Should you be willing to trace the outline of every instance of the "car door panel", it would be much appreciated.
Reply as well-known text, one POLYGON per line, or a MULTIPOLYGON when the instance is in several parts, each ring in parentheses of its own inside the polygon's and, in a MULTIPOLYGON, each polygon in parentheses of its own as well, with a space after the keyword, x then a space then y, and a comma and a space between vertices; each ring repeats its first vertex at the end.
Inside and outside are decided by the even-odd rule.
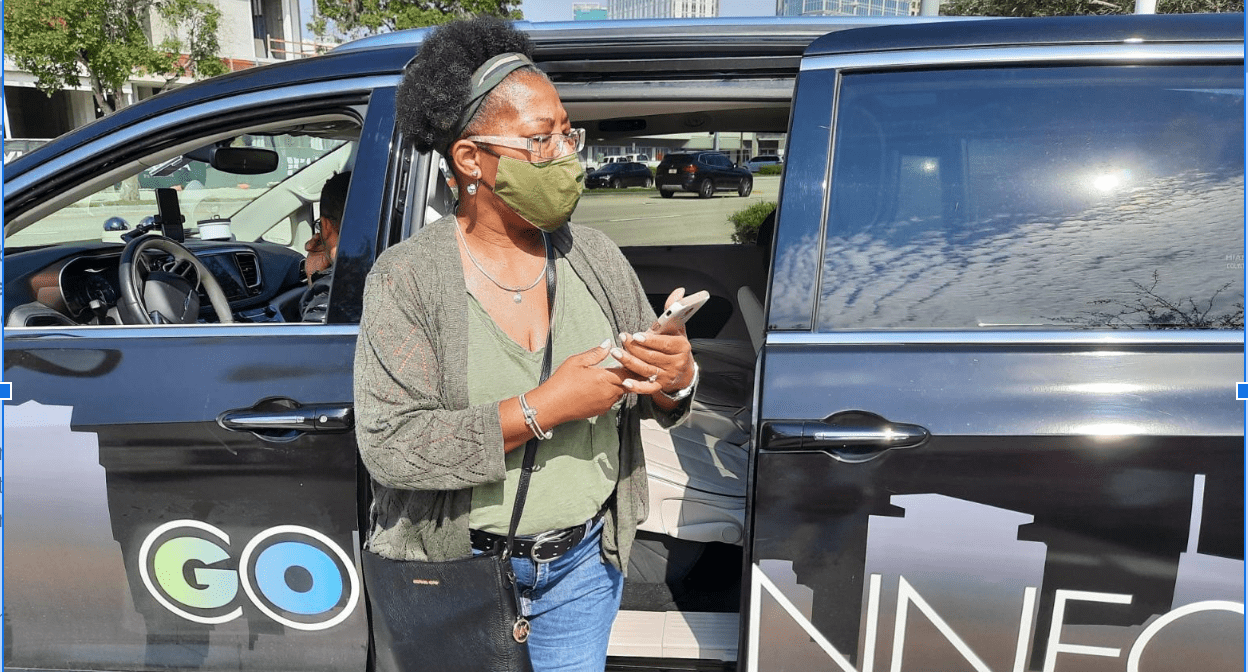
POLYGON ((367 640, 357 555, 355 449, 351 432, 291 434, 274 441, 224 429, 216 422, 220 411, 253 405, 261 398, 282 396, 303 402, 350 404, 353 327, 328 336, 324 328, 251 327, 247 339, 225 329, 114 328, 73 337, 27 338, 12 334, 6 340, 6 377, 15 383, 15 399, 5 413, 8 436, 6 661, 10 666, 41 668, 87 667, 107 659, 124 668, 363 669, 367 640))
POLYGON ((165 669, 364 670, 368 655, 368 625, 359 566, 360 475, 352 425, 352 367, 362 284, 378 248, 383 197, 392 183, 393 87, 373 91, 364 119, 344 214, 328 324, 260 324, 31 328, 5 332, 5 378, 15 390, 5 416, 9 527, 6 531, 5 662, 10 667, 44 669, 165 669))
MULTIPOLYGON (((959 49, 933 49, 898 67, 891 51, 806 59, 797 87, 778 220, 767 335, 760 370, 748 538, 746 669, 1063 671, 1242 670, 1244 607, 1243 408, 1230 394, 1243 369, 1242 265, 1221 250, 1243 247, 1241 35, 1227 32, 1219 61, 1137 58, 1124 68, 1117 46, 1071 46, 1080 56, 1056 65, 1044 47, 1027 54, 983 48, 970 65, 959 49), (1113 119, 1101 110, 1131 111, 1113 119)), ((1068 35, 1066 24, 1039 22, 1015 24, 1031 45, 1068 35)), ((863 45, 895 38, 889 31, 862 31, 863 45)))
POLYGON ((1016 669, 1121 669, 1133 654, 1145 669, 1171 669, 1175 661, 1201 659, 1203 669, 1240 669, 1243 576, 1242 436, 1236 404, 1225 391, 1226 371, 1242 367, 1240 344, 1232 337, 1221 344, 1044 346, 988 346, 965 343, 877 347, 767 344, 761 415, 765 422, 817 420, 854 408, 927 428, 932 437, 919 447, 891 449, 864 463, 848 463, 817 447, 796 449, 762 439, 755 477, 753 569, 797 609, 798 617, 779 609, 775 594, 759 590, 758 669, 833 669, 833 648, 858 670, 870 658, 880 665, 913 658, 944 668, 1016 669), (797 658, 775 645, 798 636, 804 624, 827 638, 828 649, 808 645, 797 658), (810 376, 809 371, 836 371, 835 376, 810 376), (1079 646, 1103 647, 1091 654, 1079 646))

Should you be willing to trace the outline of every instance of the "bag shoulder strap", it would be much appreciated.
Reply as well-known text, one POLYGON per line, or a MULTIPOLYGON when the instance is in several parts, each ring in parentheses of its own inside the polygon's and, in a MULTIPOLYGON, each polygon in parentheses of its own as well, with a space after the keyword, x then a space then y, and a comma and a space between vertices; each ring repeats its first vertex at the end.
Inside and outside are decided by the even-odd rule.
MULTIPOLYGON (((527 495, 529 480, 534 466, 539 441, 537 437, 527 440, 508 533, 505 552, 509 558, 514 546, 514 541, 527 495)), ((549 377, 552 363, 552 347, 554 322, 556 286, 555 252, 549 235, 543 233, 546 258, 546 278, 549 324, 539 381, 539 385, 549 377)))

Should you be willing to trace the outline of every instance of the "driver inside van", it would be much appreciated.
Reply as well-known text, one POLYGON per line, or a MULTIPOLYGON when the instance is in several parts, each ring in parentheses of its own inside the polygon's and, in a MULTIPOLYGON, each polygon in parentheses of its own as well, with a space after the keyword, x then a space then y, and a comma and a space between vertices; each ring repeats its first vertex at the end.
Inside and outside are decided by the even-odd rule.
POLYGON ((320 201, 320 217, 316 220, 312 237, 305 244, 307 255, 305 270, 309 286, 300 299, 300 311, 302 322, 322 322, 326 320, 329 295, 333 277, 333 265, 336 258, 341 224, 351 173, 347 171, 330 177, 323 186, 320 201))

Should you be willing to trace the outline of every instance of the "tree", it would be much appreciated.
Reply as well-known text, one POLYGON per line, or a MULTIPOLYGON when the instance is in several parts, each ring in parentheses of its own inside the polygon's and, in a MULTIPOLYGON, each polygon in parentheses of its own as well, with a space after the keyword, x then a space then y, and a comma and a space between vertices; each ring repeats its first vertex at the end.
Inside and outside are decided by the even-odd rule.
POLYGON ((159 12, 170 29, 170 35, 160 44, 160 50, 173 54, 187 54, 179 63, 186 75, 196 79, 210 77, 226 73, 228 69, 220 57, 219 26, 222 12, 213 4, 205 0, 164 0, 159 6, 159 12), (185 42, 178 36, 185 35, 185 42))
MULTIPOLYGON (((1129 14, 1134 12, 1135 0, 951 0, 941 5, 940 11, 941 15, 1026 17, 1047 16, 1129 14)), ((1156 12, 1161 13, 1244 12, 1244 0, 1157 0, 1156 12)))
MULTIPOLYGON (((160 7, 159 0, 8 0, 4 5, 4 32, 5 50, 17 66, 35 75, 37 88, 50 96, 58 90, 80 86, 81 75, 87 76, 100 116, 116 111, 120 91, 127 80, 136 73, 176 77, 186 70, 203 75, 220 72, 210 63, 220 58, 203 50, 215 51, 215 29, 210 41, 198 25, 191 31, 195 36, 187 42, 193 52, 190 61, 183 63, 180 54, 181 41, 168 41, 159 49, 153 47, 143 24, 153 7, 160 7)), ((197 15, 179 5, 171 10, 172 21, 187 21, 207 14, 197 15)), ((205 5, 206 0, 187 0, 183 5, 205 5)), ((209 5, 219 19, 219 11, 209 5)))
POLYGON ((1155 270, 1152 275, 1152 282, 1147 286, 1135 280, 1130 280, 1133 295, 1128 302, 1120 298, 1091 300, 1090 304, 1099 307, 1095 310, 1082 311, 1078 318, 1055 318, 1056 321, 1094 328, 1167 330, 1182 329, 1214 329, 1243 331, 1245 322, 1244 301, 1235 301, 1228 306, 1217 302, 1219 296, 1233 287, 1234 283, 1227 283, 1214 291, 1206 301, 1198 302, 1192 297, 1168 297, 1157 291, 1161 278, 1160 272, 1155 270), (1223 312, 1214 313, 1216 307, 1223 312))
POLYGON ((313 33, 322 39, 331 37, 352 38, 378 33, 443 24, 455 19, 472 15, 496 15, 518 20, 523 18, 519 0, 316 0, 316 19, 307 25, 313 33))

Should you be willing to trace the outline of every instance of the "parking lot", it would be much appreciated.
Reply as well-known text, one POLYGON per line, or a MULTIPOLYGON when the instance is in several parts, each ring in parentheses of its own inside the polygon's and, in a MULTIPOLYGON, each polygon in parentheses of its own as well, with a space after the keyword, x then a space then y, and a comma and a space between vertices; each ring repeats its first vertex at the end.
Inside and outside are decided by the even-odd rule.
POLYGON ((751 196, 741 198, 733 191, 719 191, 711 199, 700 199, 695 194, 679 192, 670 198, 661 198, 657 189, 631 189, 618 192, 607 190, 589 190, 583 197, 572 219, 575 223, 592 226, 604 231, 620 246, 719 244, 730 242, 733 226, 728 219, 731 214, 756 202, 777 200, 780 176, 755 176, 751 196))

